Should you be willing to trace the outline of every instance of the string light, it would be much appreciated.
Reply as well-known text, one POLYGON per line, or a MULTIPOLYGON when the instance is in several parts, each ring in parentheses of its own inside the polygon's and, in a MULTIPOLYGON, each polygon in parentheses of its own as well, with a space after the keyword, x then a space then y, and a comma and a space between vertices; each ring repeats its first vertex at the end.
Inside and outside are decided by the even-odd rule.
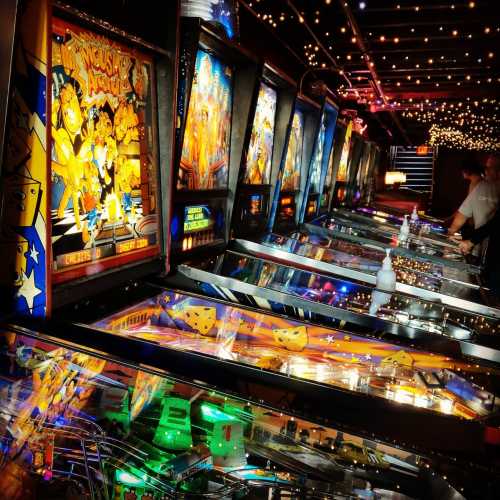
POLYGON ((404 118, 417 121, 424 124, 429 124, 429 144, 446 146, 458 149, 500 151, 500 128, 498 124, 498 100, 484 98, 481 102, 466 100, 465 102, 449 103, 444 102, 437 106, 429 101, 429 107, 425 108, 423 104, 417 105, 415 110, 405 111, 402 114, 404 118))
MULTIPOLYGON (((337 63, 337 74, 351 79, 351 83, 339 82, 338 93, 348 99, 357 99, 358 103, 388 109, 405 109, 410 101, 399 99, 417 86, 421 88, 416 92, 435 92, 436 96, 451 95, 461 87, 471 91, 482 84, 485 91, 500 83, 494 63, 497 54, 493 46, 481 45, 481 37, 486 38, 500 31, 500 26, 483 23, 476 31, 467 31, 471 23, 458 25, 449 11, 447 21, 440 13, 441 21, 436 21, 433 33, 427 23, 415 26, 408 17, 413 12, 423 12, 428 10, 429 4, 393 5, 393 10, 405 11, 405 17, 400 24, 393 27, 380 27, 382 31, 377 32, 375 26, 370 31, 359 33, 344 21, 335 26, 329 25, 328 31, 316 27, 325 26, 325 15, 330 22, 332 0, 316 3, 317 8, 289 9, 269 0, 252 1, 254 9, 261 10, 255 14, 269 26, 285 31, 279 34, 286 40, 290 37, 290 22, 297 29, 296 40, 302 40, 304 62, 311 68, 328 68, 330 62, 337 63), (426 45, 412 54, 405 44, 401 49, 371 54, 361 51, 354 53, 350 50, 345 50, 345 43, 333 43, 335 28, 347 37, 348 45, 358 43, 360 37, 383 44, 390 42, 394 44, 417 40, 426 45), (474 46, 469 45, 469 51, 459 53, 457 48, 439 46, 440 40, 448 37, 457 40, 478 39, 474 46), (384 78, 372 77, 368 74, 361 76, 360 63, 370 69, 375 69, 378 62, 384 78), (379 82, 384 86, 374 96, 370 84, 379 82), (352 76, 342 65, 343 60, 349 66, 354 63, 352 76), (387 97, 391 89, 397 90, 397 101, 387 97), (418 38, 403 38, 410 34, 420 33, 418 38), (464 71, 460 66, 471 69, 464 71), (305 23, 308 30, 302 29, 305 23), (442 93, 435 90, 443 88, 442 93)), ((461 9, 461 13, 477 7, 477 2, 466 2, 448 5, 448 9, 461 9)), ((422 111, 438 106, 436 102, 428 104, 416 98, 412 106, 423 106, 422 111)), ((360 11, 368 9, 369 1, 348 2, 360 11)), ((295 48, 295 40, 290 45, 295 48)))

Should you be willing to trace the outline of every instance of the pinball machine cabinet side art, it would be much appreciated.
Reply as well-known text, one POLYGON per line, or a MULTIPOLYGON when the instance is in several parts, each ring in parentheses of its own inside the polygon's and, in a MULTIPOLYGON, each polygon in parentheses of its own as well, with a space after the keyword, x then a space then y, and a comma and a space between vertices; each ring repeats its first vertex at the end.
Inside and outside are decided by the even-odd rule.
POLYGON ((4 0, 0 6, 0 61, 4 62, 0 68, 0 160, 3 156, 5 124, 7 112, 12 65, 16 20, 18 4, 18 0, 4 0))
POLYGON ((27 0, 19 11, 18 31, 13 61, 10 107, 6 123, 5 145, 2 172, 2 195, 0 219, 0 252, 3 258, 0 274, 0 285, 3 297, 1 308, 5 311, 26 315, 45 316, 47 308, 47 189, 48 179, 46 166, 47 144, 47 101, 48 89, 47 76, 49 65, 48 50, 48 6, 46 0, 27 0))

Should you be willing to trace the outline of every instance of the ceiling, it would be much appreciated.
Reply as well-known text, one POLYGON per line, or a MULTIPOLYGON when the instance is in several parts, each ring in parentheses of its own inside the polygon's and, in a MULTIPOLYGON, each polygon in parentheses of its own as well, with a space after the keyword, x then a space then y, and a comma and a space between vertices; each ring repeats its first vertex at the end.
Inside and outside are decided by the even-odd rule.
POLYGON ((409 142, 417 144, 430 141, 429 129, 432 124, 440 131, 433 139, 435 143, 469 149, 500 149, 500 136, 497 117, 500 88, 500 69, 498 47, 500 36, 500 19, 498 13, 498 0, 457 1, 451 0, 348 0, 240 0, 240 7, 253 14, 257 20, 268 27, 296 60, 300 59, 305 83, 322 78, 336 93, 344 106, 357 108, 362 115, 387 127, 390 142, 409 142))

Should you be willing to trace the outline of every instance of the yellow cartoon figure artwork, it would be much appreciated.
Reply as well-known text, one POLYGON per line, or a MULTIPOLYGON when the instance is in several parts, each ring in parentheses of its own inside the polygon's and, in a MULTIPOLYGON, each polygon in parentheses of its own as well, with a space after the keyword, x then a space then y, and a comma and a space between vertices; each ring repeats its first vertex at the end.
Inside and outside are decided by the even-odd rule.
POLYGON ((277 96, 276 90, 262 82, 259 91, 255 114, 253 122, 252 130, 246 157, 245 174, 243 182, 246 184, 270 184, 270 179, 271 165, 273 149, 275 120, 277 96))
POLYGON ((130 259, 139 258, 138 254, 157 245, 157 215, 154 210, 155 205, 149 198, 156 185, 153 132, 151 76, 152 60, 134 49, 54 17, 52 39, 52 106, 51 185, 52 251, 56 282, 65 280, 67 268, 81 268, 84 274, 85 264, 105 259, 102 266, 113 266, 113 258, 127 252, 130 259))
POLYGON ((349 121, 346 131, 343 145, 336 179, 337 181, 346 182, 348 175, 348 166, 351 143, 352 127, 353 129, 352 121, 349 121))
POLYGON ((304 115, 300 110, 296 110, 293 117, 283 173, 281 189, 283 191, 294 191, 299 189, 302 160, 303 137, 304 131, 304 115))
POLYGON ((232 108, 232 69, 214 56, 199 49, 196 59, 193 79, 185 124, 181 159, 177 182, 177 190, 196 190, 223 189, 227 187, 228 179, 229 157, 232 108))

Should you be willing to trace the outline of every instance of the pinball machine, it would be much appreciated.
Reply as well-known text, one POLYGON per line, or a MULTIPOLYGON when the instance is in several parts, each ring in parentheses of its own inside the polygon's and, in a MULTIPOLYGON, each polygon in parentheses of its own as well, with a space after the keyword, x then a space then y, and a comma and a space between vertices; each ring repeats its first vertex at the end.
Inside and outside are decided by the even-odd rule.
POLYGON ((316 140, 321 129, 321 110, 318 104, 305 96, 298 96, 296 100, 292 118, 289 128, 286 148, 283 154, 279 177, 276 189, 279 194, 275 196, 275 200, 271 212, 268 227, 278 231, 285 231, 293 229, 298 223, 301 215, 300 211, 304 198, 304 194, 308 180, 308 174, 315 145, 320 143, 316 140))
POLYGON ((357 171, 354 178, 354 184, 352 188, 352 192, 353 194, 351 204, 352 206, 356 206, 360 204, 363 198, 365 199, 369 196, 370 182, 373 177, 373 169, 375 162, 376 148, 373 142, 365 140, 363 146, 362 153, 357 171))
MULTIPOLYGON (((395 492, 408 498, 479 498, 476 483, 488 484, 488 470, 475 471, 475 478, 442 455, 429 455, 379 440, 337 425, 333 419, 319 423, 306 420, 296 411, 299 405, 285 403, 277 397, 271 405, 257 400, 249 393, 243 398, 227 390, 174 376, 163 368, 172 364, 164 352, 132 338, 104 347, 98 338, 93 349, 82 348, 70 341, 57 339, 47 333, 51 328, 45 323, 45 332, 12 326, 3 328, 0 334, 2 351, 0 400, 2 404, 0 498, 23 500, 67 497, 96 499, 241 498, 341 498, 393 498, 395 492), (125 348, 128 352, 126 360, 122 358, 125 348), (141 361, 147 353, 147 366, 141 361)), ((449 393, 469 397, 470 387, 461 381, 447 380, 449 393)), ((473 436, 472 432, 461 437, 465 441, 473 436)), ((78 332, 70 332, 70 338, 78 338, 78 332)))
MULTIPOLYGON (((27 314, 22 327, 9 326, 2 336, 2 407, 6 417, 2 452, 3 482, 11 498, 51 498, 64 487, 92 498, 177 498, 191 494, 223 495, 269 486, 276 490, 320 491, 322 496, 391 494, 391 489, 431 499, 437 483, 452 495, 472 487, 480 472, 453 472, 455 464, 472 460, 489 468, 484 454, 497 439, 489 421, 496 411, 496 371, 488 365, 496 350, 455 333, 456 356, 427 349, 422 324, 441 325, 441 321, 408 312, 406 325, 395 311, 405 300, 398 296, 377 321, 360 312, 369 290, 358 288, 354 304, 332 300, 334 285, 347 297, 349 283, 319 284, 321 276, 299 275, 297 269, 270 269, 271 262, 229 252, 216 280, 197 284, 196 293, 165 287, 173 283, 158 280, 170 250, 191 259, 225 245, 233 202, 230 186, 236 185, 258 64, 246 54, 222 41, 218 32, 200 21, 192 22, 180 61, 179 121, 173 119, 175 90, 174 39, 161 46, 58 3, 51 14, 28 8, 22 15, 45 19, 50 48, 24 46, 29 51, 41 50, 47 65, 35 67, 48 90, 47 109, 32 109, 37 138, 28 129, 10 128, 8 167, 19 158, 19 144, 31 145, 24 177, 9 171, 11 186, 23 185, 36 202, 20 207, 12 203, 1 217, 18 255, 12 302, 17 314, 27 314), (378 332, 399 329, 407 334, 387 342, 369 338, 378 332), (247 288, 217 285, 229 275, 247 288), (235 304, 251 286, 251 306, 235 304), (50 149, 35 141, 45 133, 52 140, 50 149), (169 181, 175 191, 171 215, 169 205, 169 181), (120 79, 104 61, 116 61, 120 79), (175 148, 157 138, 175 136, 175 148), (366 418, 374 411, 384 415, 380 422, 366 418), (320 325, 334 311, 339 321, 320 325), (176 165, 176 175, 168 177, 167 163, 176 165), (207 299, 211 286, 224 292, 207 299), (52 313, 52 319, 44 322, 32 318, 52 313), (433 429, 415 436, 415 427, 433 429), (346 330, 354 318, 357 332, 346 330)), ((309 118, 303 114, 304 142, 313 137, 312 126, 316 108, 311 103, 309 118)), ((35 100, 19 91, 14 111, 25 113, 35 100)), ((294 151, 294 159, 312 154, 312 143, 294 151)), ((293 112, 307 111, 306 99, 293 112)), ((489 471, 484 476, 484 485, 490 485, 489 471)))
POLYGON ((125 31, 133 13, 132 7, 116 11, 117 5, 108 5, 118 25, 96 16, 102 11, 109 14, 98 2, 86 2, 86 11, 80 10, 81 2, 65 3, 28 0, 20 8, 18 49, 14 63, 13 94, 4 164, 1 245, 11 262, 0 276, 6 299, 1 302, 5 313, 44 317, 68 303, 131 278, 164 270, 167 251, 159 219, 168 216, 169 206, 162 192, 168 185, 163 165, 168 162, 172 151, 170 141, 158 141, 158 135, 173 137, 171 107, 175 85, 175 29, 177 10, 170 13, 171 24, 148 21, 147 26, 136 23, 133 32, 125 31))
POLYGON ((376 143, 368 140, 365 146, 367 150, 364 165, 358 175, 359 196, 355 205, 358 206, 369 205, 374 197, 375 193, 376 179, 378 172, 381 153, 380 149, 376 143))
POLYGON ((354 128, 351 137, 351 148, 346 175, 346 181, 344 185, 345 193, 344 199, 341 201, 341 205, 354 203, 356 199, 357 193, 356 177, 363 159, 364 145, 364 139, 354 128))
POLYGON ((231 234, 235 237, 244 237, 265 232, 275 193, 274 187, 277 182, 281 160, 296 92, 294 83, 285 75, 267 63, 262 66, 261 76, 257 81, 246 134, 245 143, 236 189, 235 204, 231 220, 231 234))
POLYGON ((303 198, 301 211, 299 217, 299 221, 310 220, 318 216, 321 206, 324 205, 322 198, 325 187, 331 153, 335 132, 336 122, 338 114, 338 108, 326 97, 321 114, 320 122, 316 137, 308 171, 306 186, 303 198))
POLYGON ((351 119, 348 116, 343 118, 343 134, 339 135, 339 141, 336 145, 336 151, 334 169, 334 179, 332 199, 330 205, 337 205, 344 201, 347 194, 347 190, 349 167, 352 154, 352 145, 353 123, 351 119))
POLYGON ((234 190, 240 165, 246 128, 256 81, 258 77, 258 62, 240 46, 212 31, 210 26, 196 19, 183 19, 178 102, 177 109, 180 126, 177 130, 175 164, 173 172, 173 210, 170 227, 171 246, 174 260, 184 259, 219 251, 226 246, 229 236, 229 224, 234 202, 234 190))
POLYGON ((339 162, 341 153, 342 151, 341 146, 343 142, 346 129, 339 120, 337 120, 333 143, 328 163, 319 210, 318 215, 323 215, 329 211, 333 195, 333 191, 335 182, 336 168, 339 162))

